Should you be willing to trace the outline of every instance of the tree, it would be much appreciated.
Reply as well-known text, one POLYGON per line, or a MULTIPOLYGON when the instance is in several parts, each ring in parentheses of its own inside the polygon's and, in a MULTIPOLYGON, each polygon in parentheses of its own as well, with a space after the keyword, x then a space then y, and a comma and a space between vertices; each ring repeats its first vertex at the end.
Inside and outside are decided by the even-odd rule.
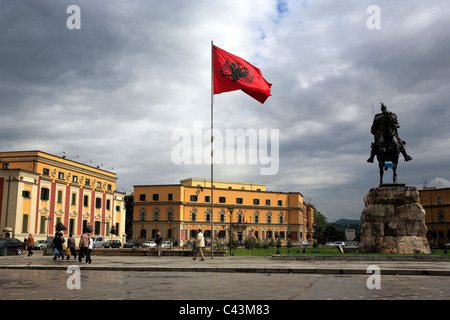
POLYGON ((93 230, 92 226, 89 224, 88 223, 84 229, 83 228, 83 233, 91 233, 93 230))
POLYGON ((314 225, 315 231, 313 237, 315 239, 321 244, 325 244, 327 240, 325 233, 326 232, 327 224, 326 217, 314 208, 314 219, 315 223, 314 225))
POLYGON ((58 232, 66 231, 67 229, 63 223, 61 222, 57 222, 59 223, 56 223, 55 227, 55 231, 58 232))

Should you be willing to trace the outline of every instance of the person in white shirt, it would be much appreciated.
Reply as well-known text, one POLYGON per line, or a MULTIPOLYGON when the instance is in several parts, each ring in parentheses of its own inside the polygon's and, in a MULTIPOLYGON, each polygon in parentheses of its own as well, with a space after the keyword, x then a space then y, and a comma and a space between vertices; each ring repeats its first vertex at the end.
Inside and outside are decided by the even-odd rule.
POLYGON ((203 247, 205 246, 203 232, 202 234, 202 229, 198 229, 198 231, 197 235, 195 239, 195 253, 193 259, 194 260, 196 260, 197 257, 199 253, 201 257, 200 261, 204 261, 203 247))
POLYGON ((91 251, 93 250, 94 246, 93 240, 90 236, 89 240, 89 244, 86 256, 86 263, 90 264, 92 262, 91 257, 91 251))

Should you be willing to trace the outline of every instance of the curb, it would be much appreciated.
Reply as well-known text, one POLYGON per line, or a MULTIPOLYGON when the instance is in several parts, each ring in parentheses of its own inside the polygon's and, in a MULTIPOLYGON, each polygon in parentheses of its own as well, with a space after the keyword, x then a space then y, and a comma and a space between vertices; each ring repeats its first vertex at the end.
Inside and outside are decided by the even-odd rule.
POLYGON ((310 255, 300 256, 278 255, 274 255, 270 258, 273 260, 301 261, 369 261, 404 262, 408 261, 413 262, 450 262, 450 256, 428 256, 398 255, 397 256, 391 255, 370 255, 366 256, 338 255, 310 255))
MULTIPOLYGON (((129 271, 140 272, 144 271, 151 272, 209 272, 232 273, 261 273, 284 274, 330 274, 334 275, 345 274, 369 274, 366 269, 354 268, 289 268, 263 267, 259 268, 233 267, 145 267, 139 266, 135 267, 129 266, 109 266, 77 265, 81 270, 102 271, 129 271)), ((380 269, 382 275, 395 275, 450 276, 450 270, 399 269, 380 269)), ((12 269, 35 270, 67 270, 68 265, 2 265, 0 269, 12 269)))

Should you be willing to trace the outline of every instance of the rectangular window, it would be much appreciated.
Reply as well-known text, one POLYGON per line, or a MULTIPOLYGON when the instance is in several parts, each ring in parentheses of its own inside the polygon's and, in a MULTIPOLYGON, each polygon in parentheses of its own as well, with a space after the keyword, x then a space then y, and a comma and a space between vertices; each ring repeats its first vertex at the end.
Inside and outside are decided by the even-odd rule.
POLYGON ((91 183, 89 178, 86 178, 85 180, 85 184, 86 186, 90 186, 91 183))
POLYGON ((153 194, 153 201, 159 201, 159 194, 153 194))
POLYGON ((116 212, 120 212, 120 206, 118 205, 115 207, 116 209, 115 208, 116 212))
POLYGON ((219 197, 219 203, 226 203, 226 197, 219 197))
POLYGON ((173 193, 168 193, 168 201, 173 201, 173 193))
POLYGON ((243 198, 236 198, 236 204, 243 204, 243 198))
POLYGON ((50 170, 47 168, 43 168, 43 176, 49 176, 50 174, 50 170))
POLYGON ((22 229, 22 233, 27 233, 28 231, 28 214, 24 214, 23 217, 22 229))
POLYGON ((78 176, 74 175, 73 174, 72 181, 74 183, 78 183, 78 176))
POLYGON ((40 198, 41 200, 48 201, 49 199, 50 190, 48 188, 42 187, 41 190, 40 198))
POLYGON ((266 199, 265 202, 266 206, 270 206, 271 204, 271 200, 270 199, 266 199))
POLYGON ((69 229, 68 227, 69 234, 71 233, 73 234, 75 230, 75 219, 71 218, 69 221, 69 229))
POLYGON ((44 215, 40 216, 40 226, 39 233, 41 234, 45 234, 46 232, 46 216, 42 216, 44 215))
POLYGON ((99 221, 95 221, 94 224, 94 233, 95 235, 99 235, 101 230, 101 222, 99 221))
POLYGON ((106 201, 106 210, 110 210, 111 202, 110 198, 109 200, 108 198, 106 201))
POLYGON ((83 206, 85 207, 89 207, 89 197, 88 195, 84 195, 83 200, 83 206))
POLYGON ((76 193, 72 193, 71 197, 72 195, 71 201, 71 205, 76 205, 76 198, 77 194, 76 193))
POLYGON ((65 177, 64 172, 59 172, 58 175, 58 179, 63 180, 64 180, 64 175, 65 177))
POLYGON ((23 190, 22 192, 22 196, 25 198, 30 199, 31 197, 31 192, 27 190, 23 190))
POLYGON ((283 206, 283 201, 282 200, 278 200, 278 206, 283 206))
POLYGON ((96 198, 95 201, 95 208, 96 208, 98 209, 102 207, 101 202, 102 204, 102 199, 100 198, 96 198))
POLYGON ((142 201, 146 201, 146 194, 140 194, 139 196, 139 200, 142 201))
POLYGON ((259 205, 260 204, 260 200, 258 199, 253 199, 253 204, 255 205, 259 205))
POLYGON ((198 201, 198 196, 196 195, 190 195, 190 200, 191 202, 195 202, 198 201))
POLYGON ((62 190, 58 190, 57 193, 57 203, 62 203, 63 193, 63 191, 62 190))
POLYGON ((205 202, 208 203, 210 202, 210 196, 205 196, 205 202))

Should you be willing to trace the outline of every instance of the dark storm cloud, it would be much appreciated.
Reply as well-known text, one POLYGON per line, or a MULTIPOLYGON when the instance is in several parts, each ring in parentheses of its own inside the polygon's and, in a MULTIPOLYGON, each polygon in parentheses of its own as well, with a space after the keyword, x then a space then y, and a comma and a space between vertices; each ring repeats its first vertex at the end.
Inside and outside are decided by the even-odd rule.
POLYGON ((370 131, 373 113, 379 113, 379 103, 384 102, 399 118, 401 127, 399 132, 414 160, 408 163, 399 162, 400 181, 420 187, 424 182, 445 185, 450 179, 448 162, 450 137, 447 121, 449 114, 450 43, 446 35, 450 22, 446 1, 332 1, 328 0, 292 1, 9 1, 0 3, 0 109, 0 150, 40 149, 52 153, 64 152, 69 156, 117 172, 119 189, 130 190, 134 184, 173 183, 188 177, 208 178, 210 172, 208 163, 196 165, 175 165, 170 156, 175 143, 170 138, 175 129, 183 129, 193 133, 193 122, 201 121, 205 132, 210 125, 210 42, 245 59, 262 70, 264 77, 273 84, 271 97, 262 105, 240 92, 223 93, 214 97, 215 128, 224 133, 226 129, 279 129, 279 172, 272 176, 261 176, 260 165, 215 165, 215 179, 265 182, 270 190, 299 191, 332 221, 340 217, 359 218, 365 193, 378 182, 378 171, 375 164, 366 163, 372 138, 370 131), (81 10, 81 30, 68 30, 66 25, 68 5, 78 5, 81 10), (381 8, 381 30, 369 30, 366 25, 369 14, 365 11, 373 3, 381 8))

